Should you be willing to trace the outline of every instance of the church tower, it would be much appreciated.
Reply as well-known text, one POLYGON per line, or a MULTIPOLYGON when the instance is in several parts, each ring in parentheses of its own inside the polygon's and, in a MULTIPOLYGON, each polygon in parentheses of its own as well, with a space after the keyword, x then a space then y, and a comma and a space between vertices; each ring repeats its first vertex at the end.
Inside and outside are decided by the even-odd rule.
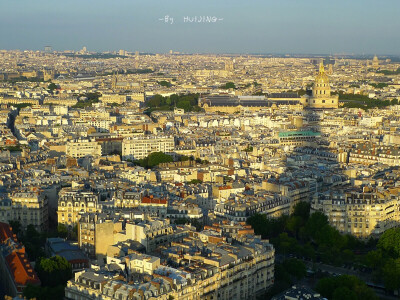
POLYGON ((113 74, 112 83, 112 89, 115 90, 116 90, 118 80, 117 75, 117 73, 115 73, 113 74))

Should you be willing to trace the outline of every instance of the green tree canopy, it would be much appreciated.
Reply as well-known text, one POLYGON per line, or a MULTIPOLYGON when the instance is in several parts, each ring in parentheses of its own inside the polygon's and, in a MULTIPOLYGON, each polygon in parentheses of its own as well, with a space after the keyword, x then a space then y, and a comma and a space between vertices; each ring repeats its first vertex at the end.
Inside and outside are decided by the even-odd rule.
POLYGON ((155 166, 156 166, 161 163, 172 162, 173 160, 172 156, 166 154, 162 152, 153 152, 146 157, 142 159, 133 162, 145 168, 152 168, 155 166))
POLYGON ((306 225, 306 231, 312 238, 316 239, 320 238, 321 234, 324 229, 326 229, 326 226, 329 225, 327 216, 321 212, 314 212, 310 217, 306 225))
POLYGON ((70 279, 72 275, 72 271, 70 263, 63 257, 57 255, 50 258, 42 258, 37 261, 35 269, 42 283, 42 286, 54 287, 58 285, 64 285, 70 279))
POLYGON ((26 288, 25 288, 22 295, 28 299, 47 300, 63 300, 64 298, 65 290, 65 286, 63 285, 59 285, 55 287, 47 287, 35 286, 28 284, 26 288))
POLYGON ((169 87, 168 88, 172 86, 173 85, 169 82, 164 80, 160 81, 159 80, 158 84, 165 87, 169 87))
POLYGON ((297 259, 287 259, 289 260, 285 260, 282 265, 288 273, 295 277, 299 280, 305 277, 307 273, 307 270, 305 265, 301 260, 297 259))
POLYGON ((372 290, 366 286, 366 284, 355 276, 345 275, 340 275, 342 276, 324 278, 318 281, 316 289, 321 295, 329 299, 338 299, 372 300, 379 299, 372 290), (339 298, 344 297, 346 298, 339 298))
POLYGON ((347 287, 339 287, 334 290, 332 297, 333 300, 357 300, 357 294, 353 291, 351 290, 347 287))
POLYGON ((236 87, 234 83, 232 82, 228 82, 223 85, 219 87, 222 89, 235 89, 236 87))
POLYGON ((58 87, 55 83, 51 83, 48 85, 48 89, 52 91, 58 88, 58 87))
POLYGON ((384 283, 387 289, 392 291, 400 289, 400 259, 388 259, 384 266, 382 270, 384 283))
POLYGON ((16 220, 13 220, 9 222, 9 224, 12 228, 13 233, 17 235, 18 237, 22 232, 22 227, 20 222, 16 220))
POLYGON ((62 238, 67 238, 68 234, 68 228, 63 224, 58 224, 57 228, 58 236, 62 238))
POLYGON ((400 228, 392 228, 385 231, 380 238, 377 245, 378 247, 394 257, 400 257, 400 228))
POLYGON ((161 96, 160 94, 155 95, 146 102, 146 106, 148 107, 150 111, 157 110, 172 110, 176 107, 179 108, 183 108, 186 112, 193 111, 197 112, 202 110, 198 105, 199 94, 181 94, 179 95, 175 94, 165 97, 161 96))
POLYGON ((307 221, 310 215, 310 204, 306 202, 302 201, 300 202, 298 202, 294 207, 293 215, 301 217, 304 221, 307 221))

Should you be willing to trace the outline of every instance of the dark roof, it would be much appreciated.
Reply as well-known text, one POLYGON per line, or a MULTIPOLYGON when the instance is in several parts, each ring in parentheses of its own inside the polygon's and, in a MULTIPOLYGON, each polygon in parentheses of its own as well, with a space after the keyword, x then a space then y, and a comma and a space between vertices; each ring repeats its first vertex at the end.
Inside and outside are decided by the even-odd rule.
POLYGON ((300 98, 300 96, 296 93, 270 93, 269 95, 268 93, 268 98, 300 98))
POLYGON ((229 106, 233 107, 237 106, 250 107, 270 107, 274 104, 279 105, 294 105, 299 103, 298 99, 297 101, 292 99, 300 97, 296 94, 274 94, 275 95, 281 95, 274 98, 287 98, 287 100, 280 100, 258 99, 240 99, 239 97, 223 95, 209 96, 202 101, 210 106, 229 106), (282 96, 282 95, 286 95, 287 96, 282 96))

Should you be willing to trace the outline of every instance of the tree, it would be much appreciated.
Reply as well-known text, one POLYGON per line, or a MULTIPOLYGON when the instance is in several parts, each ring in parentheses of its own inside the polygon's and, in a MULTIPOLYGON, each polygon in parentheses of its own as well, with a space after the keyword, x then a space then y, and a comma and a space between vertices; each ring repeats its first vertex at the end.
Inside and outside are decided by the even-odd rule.
POLYGON ((146 106, 150 108, 150 111, 157 109, 160 110, 172 110, 176 107, 178 108, 182 108, 186 111, 193 111, 197 112, 202 110, 198 105, 199 94, 181 94, 179 95, 175 94, 165 97, 157 94, 153 96, 150 100, 147 101, 146 106))
POLYGON ((34 298, 38 299, 42 299, 43 297, 43 288, 39 286, 35 286, 28 283, 26 287, 23 292, 23 296, 27 298, 28 299, 34 299, 34 298))
POLYGON ((291 237, 290 238, 286 232, 279 234, 279 237, 275 238, 271 240, 272 243, 277 249, 278 250, 284 254, 284 255, 290 252, 292 252, 293 253, 296 248, 297 248, 298 244, 297 240, 291 237))
POLYGON ((267 238, 276 237, 283 233, 286 227, 288 216, 284 215, 276 219, 269 219, 266 215, 262 214, 255 214, 247 219, 247 224, 251 225, 257 235, 261 235, 263 238, 267 238))
POLYGON ((388 259, 382 270, 383 276, 384 284, 387 289, 392 291, 400 289, 400 259, 388 259))
POLYGON ((64 299, 65 289, 64 285, 59 285, 55 287, 47 287, 35 286, 28 284, 26 288, 25 288, 22 295, 28 299, 32 299, 36 298, 38 300, 60 300, 64 299))
POLYGON ((70 238, 71 238, 71 239, 76 241, 78 238, 78 226, 76 223, 73 227, 70 238))
POLYGON ((243 150, 246 152, 252 152, 253 150, 253 146, 249 145, 243 150))
POLYGON ((335 277, 327 277, 319 280, 317 284, 316 289, 323 297, 330 299, 351 299, 374 300, 378 298, 372 290, 366 286, 366 284, 358 278, 354 276, 346 275, 343 275, 335 277), (354 291, 352 293, 348 291, 354 291))
POLYGON ((12 228, 13 233, 17 235, 18 237, 22 232, 22 228, 20 222, 16 220, 11 220, 9 223, 9 224, 12 228))
POLYGON ((334 290, 332 298, 334 300, 357 300, 357 294, 353 291, 346 287, 339 287, 334 290))
POLYGON ((72 275, 72 271, 70 263, 63 257, 57 255, 50 258, 41 258, 36 264, 35 268, 42 283, 42 286, 54 287, 58 285, 64 285, 70 279, 72 275))
POLYGON ((80 108, 91 107, 93 103, 97 103, 101 100, 98 99, 102 96, 102 94, 98 92, 93 92, 95 93, 90 93, 80 94, 78 97, 78 102, 73 106, 71 107, 76 108, 80 108))
POLYGON ((192 156, 181 155, 179 158, 179 161, 183 162, 186 161, 193 161, 194 159, 194 157, 192 156))
POLYGON ((161 163, 170 162, 174 161, 173 160, 172 156, 166 154, 162 152, 154 152, 150 154, 145 158, 138 161, 137 162, 139 165, 145 168, 151 168, 161 163))
POLYGON ((300 202, 298 202, 294 207, 293 215, 301 217, 304 221, 307 221, 309 219, 310 213, 310 204, 306 202, 302 201, 300 202))
POLYGON ((300 229, 303 224, 303 219, 299 216, 295 216, 293 215, 289 217, 289 218, 286 225, 287 229, 296 237, 298 236, 298 233, 300 229))
POLYGON ((377 250, 370 251, 366 254, 365 259, 367 266, 368 266, 373 269, 376 269, 381 267, 384 263, 383 255, 381 249, 377 250))
POLYGON ((306 225, 306 231, 311 237, 316 238, 317 238, 321 230, 324 226, 329 225, 327 216, 321 212, 314 212, 310 217, 306 225))
POLYGON ((68 230, 66 226, 63 224, 58 224, 57 228, 58 234, 59 237, 63 238, 67 238, 68 234, 68 230))
POLYGON ((182 225, 189 224, 195 227, 197 232, 202 230, 204 226, 199 221, 195 219, 185 218, 178 218, 173 222, 178 225, 182 225))
POLYGON ((165 87, 169 87, 168 88, 172 86, 173 85, 169 82, 164 80, 160 81, 159 80, 158 84, 165 87))
POLYGON ((378 242, 377 247, 385 251, 390 255, 396 258, 400 257, 400 228, 392 228, 385 231, 380 238, 378 242))
POLYGON ((58 88, 58 87, 55 83, 51 83, 48 85, 48 89, 51 91, 52 91, 58 88))
POLYGON ((150 107, 160 107, 161 105, 164 101, 164 97, 158 94, 157 94, 155 95, 151 98, 151 99, 147 101, 147 106, 150 107))
POLYGON ((151 153, 148 157, 148 165, 149 167, 153 167, 161 163, 172 162, 173 160, 171 156, 166 154, 162 152, 153 152, 155 153, 151 153))
POLYGON ((236 87, 234 83, 232 82, 227 82, 227 83, 219 87, 222 89, 235 89, 236 87))
POLYGON ((30 259, 34 261, 38 258, 45 255, 43 248, 43 246, 45 243, 46 238, 45 234, 42 234, 38 232, 32 224, 29 224, 21 240, 21 241, 24 245, 27 253, 28 253, 30 259))
POLYGON ((307 272, 306 266, 305 265, 301 260, 295 259, 287 259, 289 260, 285 260, 283 264, 282 264, 287 272, 293 276, 296 277, 297 280, 300 280, 306 276, 307 272))
POLYGON ((202 182, 202 180, 197 179, 193 179, 185 183, 188 184, 201 184, 202 182))
POLYGON ((192 106, 190 103, 190 101, 186 101, 186 100, 184 101, 179 101, 176 106, 178 107, 176 108, 180 108, 186 110, 184 111, 189 111, 191 110, 191 106, 192 106))
POLYGON ((310 243, 306 243, 308 244, 302 246, 301 248, 301 252, 300 254, 305 257, 314 260, 315 258, 315 251, 311 244, 310 243))

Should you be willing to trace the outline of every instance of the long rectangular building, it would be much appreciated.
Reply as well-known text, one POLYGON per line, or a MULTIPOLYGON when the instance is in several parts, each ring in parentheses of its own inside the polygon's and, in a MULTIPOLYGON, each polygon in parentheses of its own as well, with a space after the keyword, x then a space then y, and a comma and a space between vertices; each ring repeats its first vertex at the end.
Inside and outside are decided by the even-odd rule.
POLYGON ((125 138, 122 144, 122 157, 124 160, 129 159, 142 159, 146 157, 150 154, 154 152, 163 152, 167 154, 173 152, 175 147, 174 136, 156 136, 150 135, 148 136, 140 136, 125 138))

